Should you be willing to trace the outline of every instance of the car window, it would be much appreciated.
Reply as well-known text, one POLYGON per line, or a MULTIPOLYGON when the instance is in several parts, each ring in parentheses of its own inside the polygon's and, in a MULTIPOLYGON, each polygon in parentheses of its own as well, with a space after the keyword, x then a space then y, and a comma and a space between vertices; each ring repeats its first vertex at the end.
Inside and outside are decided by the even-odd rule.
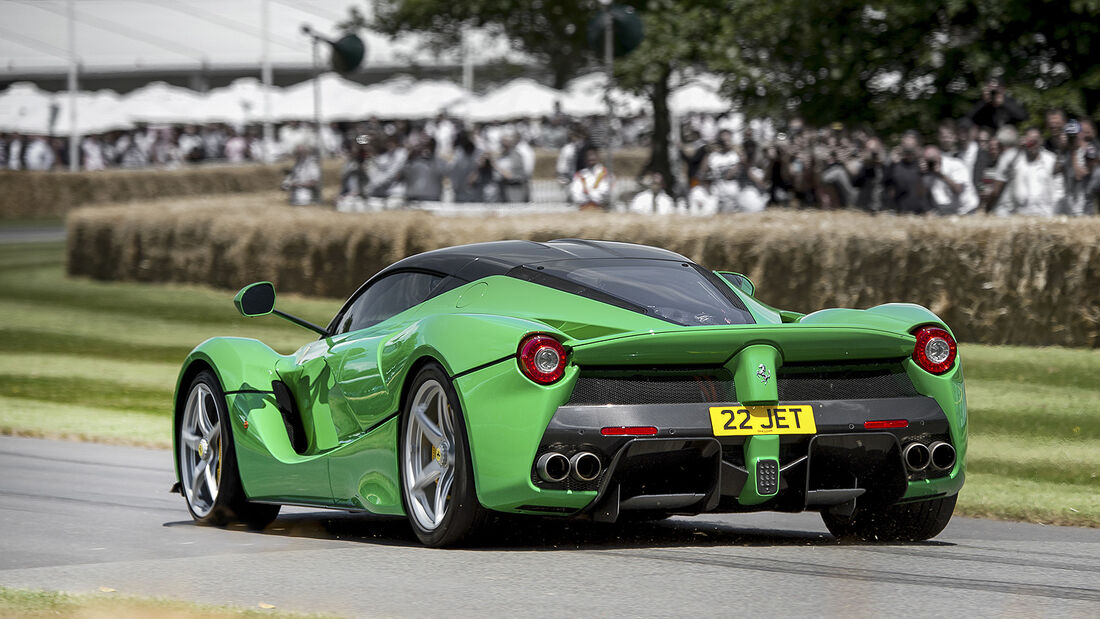
POLYGON ((680 325, 711 325, 750 324, 755 321, 744 305, 723 282, 711 273, 691 264, 666 260, 596 259, 554 261, 539 263, 534 268, 526 267, 515 269, 509 275, 656 317, 680 325))
POLYGON ((434 288, 443 278, 437 275, 415 272, 394 273, 374 283, 359 296, 342 316, 337 332, 342 333, 368 327, 383 321, 427 299, 434 288))

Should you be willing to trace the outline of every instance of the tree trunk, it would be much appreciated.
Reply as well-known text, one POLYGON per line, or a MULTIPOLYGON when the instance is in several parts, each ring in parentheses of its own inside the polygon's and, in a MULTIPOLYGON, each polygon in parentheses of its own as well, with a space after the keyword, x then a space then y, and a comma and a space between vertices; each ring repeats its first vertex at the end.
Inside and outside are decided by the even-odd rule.
POLYGON ((662 71, 660 77, 654 85, 650 96, 653 109, 653 132, 651 142, 651 152, 648 166, 646 171, 661 173, 664 177, 670 193, 687 188, 674 188, 675 178, 672 173, 672 164, 669 157, 671 119, 668 105, 669 89, 669 82, 671 75, 671 68, 667 66, 662 71))

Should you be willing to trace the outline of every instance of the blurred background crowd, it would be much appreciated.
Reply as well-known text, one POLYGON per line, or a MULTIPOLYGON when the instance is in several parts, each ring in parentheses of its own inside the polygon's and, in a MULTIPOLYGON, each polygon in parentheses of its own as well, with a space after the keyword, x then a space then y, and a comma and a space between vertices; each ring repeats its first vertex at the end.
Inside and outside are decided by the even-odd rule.
MULTIPOLYGON (((505 3, 379 0, 362 4, 334 0, 308 5, 259 1, 212 12, 201 3, 184 2, 202 23, 184 34, 214 41, 225 63, 222 88, 183 88, 153 81, 123 95, 107 90, 55 95, 15 81, 0 90, 0 167, 11 170, 110 169, 281 162, 287 169, 283 186, 293 204, 325 202, 350 211, 396 208, 415 203, 566 204, 576 208, 702 215, 781 208, 858 209, 874 213, 1095 215, 1100 191, 1095 115, 1100 112, 1100 70, 1094 60, 1095 6, 1056 6, 1037 13, 1026 0, 917 8, 890 0, 873 6, 858 1, 808 6, 783 0, 761 7, 748 3, 669 0, 615 3, 575 0, 548 7, 536 0, 505 3), (363 67, 338 68, 336 46, 330 61, 347 79, 325 70, 312 80, 301 56, 309 48, 296 25, 320 19, 329 32, 361 33, 370 51, 363 67), (285 53, 282 88, 228 64, 229 57, 250 58, 259 40, 285 53), (340 159, 339 194, 322 196, 324 160, 340 159), (598 39, 611 15, 617 36, 612 60, 598 39), (275 9, 283 15, 260 28, 243 26, 275 9), (793 37, 785 17, 794 12, 805 36, 793 37), (488 72, 475 92, 474 64, 488 72), (418 80, 402 76, 401 67, 423 70, 418 80), (316 125, 312 108, 323 99, 316 125)), ((154 20, 140 37, 121 27, 137 8, 108 0, 68 15, 69 28, 98 28, 88 52, 111 64, 103 32, 118 34, 127 50, 143 39, 160 48, 164 77, 175 71, 168 58, 185 53, 168 22, 154 20)), ((37 43, 0 40, 0 45, 51 44, 66 12, 46 1, 37 7, 6 2, 5 10, 24 24, 37 43)), ((108 84, 123 83, 145 60, 135 57, 133 67, 101 71, 108 84)), ((192 82, 211 74, 211 59, 204 55, 192 82)), ((6 71, 13 75, 33 75, 15 56, 6 71)), ((163 5, 140 8, 163 18, 163 5)))
MULTIPOLYGON (((312 124, 293 120, 278 125, 269 142, 258 124, 146 125, 81 137, 79 153, 83 170, 285 160, 290 165, 284 185, 295 204, 315 202, 320 180, 317 153, 345 160, 337 204, 348 211, 393 208, 409 202, 506 203, 568 203, 581 207, 663 214, 707 215, 726 212, 755 212, 774 207, 855 208, 870 212, 961 215, 983 212, 1045 216, 1096 214, 1100 180, 1096 124, 1089 118, 1070 118, 1062 108, 1047 109, 1041 126, 1024 124, 1030 113, 995 79, 966 117, 942 120, 932 135, 912 130, 887 138, 866 127, 833 123, 825 127, 808 127, 800 118, 747 120, 737 112, 684 114, 673 134, 670 173, 648 165, 630 179, 606 167, 607 150, 648 148, 654 122, 645 112, 614 118, 609 128, 605 117, 567 115, 558 109, 551 115, 504 121, 472 121, 442 113, 427 119, 367 119, 360 122, 333 122, 323 125, 319 150, 312 124), (536 150, 554 159, 553 178, 535 179, 536 150)), ((0 133, 0 165, 11 170, 65 169, 69 166, 67 137, 0 133)))

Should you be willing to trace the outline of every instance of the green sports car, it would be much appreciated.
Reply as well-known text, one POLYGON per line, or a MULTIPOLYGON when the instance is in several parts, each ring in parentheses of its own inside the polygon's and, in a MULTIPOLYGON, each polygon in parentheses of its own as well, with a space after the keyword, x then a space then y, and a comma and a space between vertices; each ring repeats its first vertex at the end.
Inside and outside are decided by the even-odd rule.
POLYGON ((829 309, 806 314, 775 309, 755 299, 753 283, 738 273, 709 271, 681 255, 654 247, 604 241, 560 240, 550 242, 502 241, 447 248, 412 256, 378 272, 355 292, 325 328, 275 309, 275 287, 264 281, 243 288, 234 302, 244 316, 279 315, 320 334, 291 355, 281 355, 258 340, 216 336, 191 351, 178 378, 173 429, 179 489, 193 517, 201 523, 243 522, 260 528, 275 519, 282 504, 405 515, 419 539, 430 547, 455 544, 485 524, 491 512, 583 518, 606 522, 708 512, 818 510, 834 536, 870 540, 916 540, 934 537, 947 525, 964 478, 968 420, 962 372, 952 333, 934 313, 914 304, 887 304, 864 310, 829 309))

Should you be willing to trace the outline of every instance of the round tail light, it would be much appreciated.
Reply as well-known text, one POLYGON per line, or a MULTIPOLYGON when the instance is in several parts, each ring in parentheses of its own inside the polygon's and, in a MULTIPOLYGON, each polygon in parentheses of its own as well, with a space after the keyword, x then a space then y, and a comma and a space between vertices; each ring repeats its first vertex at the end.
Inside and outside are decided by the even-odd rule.
POLYGON ((923 369, 933 374, 942 374, 948 371, 953 367, 957 353, 955 340, 946 330, 938 327, 922 327, 915 332, 916 342, 912 358, 923 369))
POLYGON ((518 357, 519 365, 524 375, 536 383, 544 385, 553 383, 561 379, 564 375, 567 359, 567 354, 563 346, 555 339, 546 335, 534 334, 521 341, 518 351, 518 357))

